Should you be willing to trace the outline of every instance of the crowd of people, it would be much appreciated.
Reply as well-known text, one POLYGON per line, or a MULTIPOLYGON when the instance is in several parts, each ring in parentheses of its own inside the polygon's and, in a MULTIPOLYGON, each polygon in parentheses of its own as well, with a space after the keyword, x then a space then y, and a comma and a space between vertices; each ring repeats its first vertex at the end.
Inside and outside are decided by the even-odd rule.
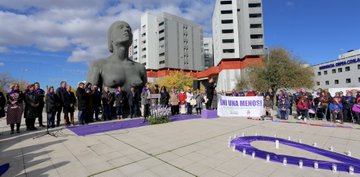
POLYGON ((208 82, 202 83, 205 87, 206 91, 203 93, 198 90, 189 89, 185 91, 181 90, 179 91, 174 87, 169 91, 164 85, 159 89, 158 85, 151 87, 147 84, 141 89, 132 86, 129 92, 125 91, 120 87, 113 91, 109 87, 105 86, 101 89, 96 85, 80 82, 76 90, 73 90, 64 80, 56 90, 54 87, 48 87, 46 92, 41 88, 38 82, 29 85, 24 91, 20 90, 19 84, 12 84, 6 96, 0 91, 0 117, 6 117, 7 123, 10 127, 12 135, 15 131, 20 134, 20 128, 22 117, 25 117, 26 130, 30 131, 37 130, 35 124, 36 118, 40 127, 46 127, 43 123, 43 113, 45 108, 47 119, 47 128, 59 127, 61 122, 61 117, 65 118, 63 123, 67 126, 75 125, 75 120, 74 113, 77 108, 77 113, 78 124, 82 125, 97 121, 103 121, 115 119, 131 118, 143 116, 146 121, 155 105, 163 107, 170 107, 172 115, 181 114, 201 114, 203 107, 207 109, 217 109, 217 98, 219 95, 236 96, 264 96, 264 104, 266 116, 272 117, 276 115, 278 119, 288 119, 290 115, 294 115, 297 119, 320 118, 325 121, 326 120, 343 123, 344 121, 355 122, 360 122, 360 92, 354 93, 348 91, 345 95, 341 92, 332 95, 325 90, 319 89, 316 93, 307 92, 303 89, 299 89, 294 94, 283 89, 276 94, 270 88, 267 92, 249 91, 244 92, 233 90, 231 93, 215 92, 216 82, 211 77, 208 82), (157 95, 157 97, 151 97, 151 95, 157 95))
POLYGON ((96 85, 80 82, 76 90, 73 90, 64 80, 56 90, 54 87, 47 87, 45 92, 41 87, 39 83, 29 84, 23 92, 18 83, 11 85, 7 94, 0 93, 0 117, 6 117, 7 123, 10 126, 11 134, 20 133, 20 127, 23 116, 25 118, 26 130, 30 131, 37 130, 34 123, 38 118, 39 127, 46 127, 43 123, 43 113, 45 108, 47 119, 47 128, 52 128, 59 127, 61 122, 61 117, 65 118, 63 123, 67 126, 75 125, 74 113, 77 108, 77 113, 78 124, 82 125, 97 121, 103 121, 115 119, 131 118, 143 116, 145 121, 150 115, 150 109, 154 104, 159 106, 171 108, 172 115, 179 114, 192 114, 195 109, 197 114, 200 114, 207 97, 206 109, 210 109, 216 107, 213 99, 214 91, 216 86, 213 79, 206 83, 207 91, 207 95, 197 90, 193 92, 191 88, 185 92, 182 90, 178 91, 174 86, 170 91, 163 85, 160 90, 158 84, 151 88, 147 84, 141 89, 133 87, 127 92, 120 87, 113 91, 109 87, 105 86, 101 89, 96 85), (154 98, 150 97, 153 94, 158 96, 154 98))

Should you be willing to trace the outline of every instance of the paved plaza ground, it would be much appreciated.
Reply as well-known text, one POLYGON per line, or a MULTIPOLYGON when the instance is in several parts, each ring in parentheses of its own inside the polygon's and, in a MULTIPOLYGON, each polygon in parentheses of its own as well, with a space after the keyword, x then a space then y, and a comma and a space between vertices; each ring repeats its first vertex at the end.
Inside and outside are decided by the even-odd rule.
MULTIPOLYGON (((266 176, 281 177, 300 176, 309 177, 332 176, 336 177, 353 176, 345 172, 334 172, 327 170, 317 170, 310 168, 301 168, 289 165, 285 166, 279 163, 266 162, 265 160, 243 156, 241 152, 234 152, 228 146, 229 136, 240 135, 249 135, 276 136, 287 139, 290 135, 292 140, 297 141, 301 139, 303 143, 311 145, 316 141, 319 148, 327 149, 333 145, 335 152, 343 153, 350 150, 354 158, 360 158, 360 125, 345 124, 355 128, 335 128, 301 125, 303 124, 281 123, 266 121, 258 121, 240 118, 195 119, 141 127, 107 132, 85 136, 78 136, 68 129, 64 128, 59 128, 57 133, 58 137, 45 136, 37 139, 32 138, 43 133, 45 129, 33 132, 26 132, 23 128, 20 134, 10 135, 9 127, 5 123, 5 119, 0 119, 1 134, 0 139, 0 165, 4 163, 10 163, 10 169, 2 176, 7 177, 17 176, 36 177, 54 176, 71 177, 94 176, 98 177, 125 176, 145 177, 160 176, 169 177, 176 176, 183 177, 192 176, 219 177, 242 176, 247 177, 266 176)), ((251 144, 259 149, 277 153, 331 161, 331 159, 297 149, 280 145, 280 149, 275 149, 274 143, 260 142, 255 142, 251 144)), ((289 120, 296 122, 293 118, 289 120)))

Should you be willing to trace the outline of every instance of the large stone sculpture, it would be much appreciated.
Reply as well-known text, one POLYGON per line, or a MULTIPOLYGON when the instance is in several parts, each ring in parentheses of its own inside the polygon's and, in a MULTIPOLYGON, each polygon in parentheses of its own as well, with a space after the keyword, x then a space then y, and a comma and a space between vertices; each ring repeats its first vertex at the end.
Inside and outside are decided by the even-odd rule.
POLYGON ((115 21, 110 27, 108 33, 108 48, 112 55, 108 57, 102 59, 96 60, 91 64, 87 77, 87 81, 100 87, 107 86, 113 89, 117 88, 119 86, 123 87, 124 90, 129 91, 132 86, 133 86, 139 89, 147 83, 146 69, 143 65, 128 59, 128 50, 132 42, 132 32, 131 28, 127 22, 121 21, 115 21))

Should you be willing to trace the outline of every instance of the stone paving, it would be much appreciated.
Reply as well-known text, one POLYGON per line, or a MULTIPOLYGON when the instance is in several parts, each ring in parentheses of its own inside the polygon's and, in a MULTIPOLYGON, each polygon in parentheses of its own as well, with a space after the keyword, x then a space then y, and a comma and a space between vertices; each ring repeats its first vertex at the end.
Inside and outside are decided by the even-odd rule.
MULTIPOLYGON (((265 176, 281 177, 298 176, 314 177, 327 176, 341 177, 346 176, 357 176, 342 172, 335 172, 294 166, 268 162, 260 159, 253 159, 249 156, 244 156, 239 152, 234 152, 228 146, 228 139, 235 134, 256 135, 271 136, 275 134, 279 137, 287 139, 289 135, 293 141, 301 139, 303 143, 310 144, 317 142, 318 146, 326 150, 332 145, 336 152, 343 153, 350 150, 354 158, 360 158, 360 134, 359 125, 346 124, 356 127, 352 129, 318 127, 298 124, 275 123, 270 121, 263 121, 249 120, 245 118, 219 118, 215 119, 197 119, 114 131, 85 136, 78 136, 65 128, 59 128, 53 131, 58 137, 45 136, 33 140, 36 135, 44 134, 44 129, 34 132, 27 132, 23 130, 20 134, 10 135, 9 127, 5 125, 5 119, 0 119, 0 164, 10 162, 11 168, 2 176, 7 177, 17 176, 36 177, 54 176, 73 177, 92 176, 101 177, 122 176, 149 177, 156 176, 173 177, 177 176, 181 177, 192 176, 217 177, 240 176, 248 177, 265 176)), ((304 156, 315 159, 332 160, 293 148, 280 145, 280 149, 275 149, 274 143, 254 142, 252 145, 260 149, 273 152, 297 156, 304 156)))

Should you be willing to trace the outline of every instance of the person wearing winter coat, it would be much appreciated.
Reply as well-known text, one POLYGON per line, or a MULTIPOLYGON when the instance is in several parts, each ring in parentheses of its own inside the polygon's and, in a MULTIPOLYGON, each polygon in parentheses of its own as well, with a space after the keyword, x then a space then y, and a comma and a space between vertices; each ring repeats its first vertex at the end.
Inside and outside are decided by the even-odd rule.
POLYGON ((272 117, 273 113, 272 114, 273 107, 274 105, 273 100, 272 100, 270 95, 267 95, 265 98, 264 102, 265 112, 266 116, 268 116, 272 117))
POLYGON ((150 102, 149 95, 150 97, 150 92, 147 86, 148 85, 145 85, 142 90, 141 95, 141 103, 142 111, 142 115, 144 118, 144 123, 150 114, 150 102))
POLYGON ((24 95, 22 91, 20 91, 19 86, 17 83, 10 86, 10 90, 7 94, 7 111, 6 120, 8 125, 10 125, 11 130, 11 134, 14 134, 14 129, 16 123, 16 129, 17 133, 20 133, 21 118, 22 118, 23 111, 23 107, 24 95))
POLYGON ((46 127, 43 124, 43 117, 42 115, 45 103, 45 92, 44 90, 40 88, 40 86, 39 82, 35 82, 34 85, 35 89, 34 92, 39 102, 38 111, 38 118, 39 126, 42 127, 46 127))
POLYGON ((85 84, 81 82, 78 87, 76 93, 77 100, 78 104, 78 118, 79 124, 84 125, 85 123, 85 118, 87 102, 87 95, 85 89, 85 84))
POLYGON ((173 88, 172 89, 172 90, 170 94, 170 98, 169 100, 171 107, 171 111, 172 115, 179 114, 179 99, 178 94, 175 87, 173 88))
POLYGON ((115 100, 116 114, 118 119, 119 119, 123 118, 123 114, 124 106, 126 99, 126 95, 125 90, 124 92, 120 86, 119 86, 115 92, 115 100))
POLYGON ((55 115, 57 111, 59 106, 60 106, 60 102, 59 97, 55 94, 54 89, 54 87, 50 87, 45 97, 45 101, 47 116, 47 127, 50 128, 54 128, 55 126, 55 115))
POLYGON ((298 102, 297 103, 297 110, 299 111, 299 115, 298 119, 301 120, 299 119, 304 118, 305 122, 307 117, 308 119, 308 116, 309 106, 305 96, 301 96, 303 97, 300 97, 298 102))
POLYGON ((343 111, 342 113, 343 106, 340 99, 341 98, 335 97, 331 103, 330 102, 329 108, 332 115, 332 117, 335 124, 338 118, 339 117, 341 118, 340 122, 342 125, 344 121, 343 116, 343 111))
POLYGON ((169 104, 170 95, 165 86, 163 86, 161 87, 160 96, 160 105, 164 107, 167 107, 169 104))
POLYGON ((192 114, 193 106, 191 103, 193 97, 193 93, 192 93, 191 89, 187 89, 189 90, 186 92, 186 102, 187 114, 192 114))
POLYGON ((352 108, 354 104, 354 97, 353 97, 351 92, 347 92, 346 96, 343 99, 343 113, 344 121, 351 121, 352 119, 352 108))
POLYGON ((289 106, 290 106, 288 101, 287 101, 285 97, 284 97, 279 101, 278 108, 278 117, 281 119, 288 119, 289 113, 289 106))
POLYGON ((203 107, 202 105, 204 101, 204 96, 199 92, 201 91, 197 90, 194 95, 193 98, 194 99, 196 100, 196 106, 195 104, 196 114, 199 115, 200 115, 202 111, 202 107, 203 107))
POLYGON ((40 104, 38 98, 35 94, 34 89, 34 84, 30 84, 27 89, 26 93, 25 94, 25 111, 24 116, 26 120, 26 122, 27 130, 34 131, 32 130, 37 130, 37 128, 35 128, 35 120, 38 116, 38 108, 40 104))
POLYGON ((112 113, 111 109, 113 104, 114 97, 113 99, 113 94, 110 92, 109 87, 105 86, 102 95, 103 112, 103 120, 111 120, 112 118, 112 113))
POLYGON ((4 93, 0 91, 0 118, 5 117, 5 111, 6 99, 4 94, 2 94, 4 93))

